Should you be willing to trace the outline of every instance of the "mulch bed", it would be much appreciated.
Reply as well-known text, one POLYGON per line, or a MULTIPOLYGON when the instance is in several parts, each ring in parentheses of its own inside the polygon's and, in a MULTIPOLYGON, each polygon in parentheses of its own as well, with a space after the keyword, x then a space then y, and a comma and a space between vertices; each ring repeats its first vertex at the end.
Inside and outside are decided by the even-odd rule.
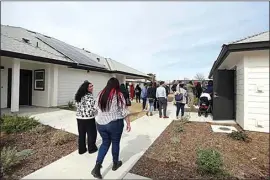
MULTIPOLYGON (((197 123, 193 122, 184 124, 184 131, 180 132, 176 130, 179 126, 181 122, 179 121, 173 121, 153 144, 131 170, 132 173, 151 178, 152 179, 211 179, 218 179, 222 177, 202 175, 197 171, 196 158, 196 150, 199 148, 213 148, 217 150, 221 153, 224 164, 223 170, 230 174, 229 179, 269 179, 269 133, 246 132, 251 139, 251 142, 246 142, 233 140, 224 133, 213 133, 209 123, 197 123)), ((238 130, 241 127, 234 125, 238 130)))
POLYGON ((18 151, 21 151, 25 149, 32 149, 34 153, 28 157, 19 165, 18 165, 11 170, 12 174, 11 173, 12 179, 20 179, 29 174, 69 154, 73 152, 77 149, 77 136, 73 134, 72 140, 62 145, 51 145, 51 138, 55 132, 60 131, 49 126, 46 126, 46 132, 38 134, 31 132, 16 133, 7 135, 2 135, 1 140, 0 146, 1 150, 4 146, 12 146, 12 147, 16 146, 18 151))

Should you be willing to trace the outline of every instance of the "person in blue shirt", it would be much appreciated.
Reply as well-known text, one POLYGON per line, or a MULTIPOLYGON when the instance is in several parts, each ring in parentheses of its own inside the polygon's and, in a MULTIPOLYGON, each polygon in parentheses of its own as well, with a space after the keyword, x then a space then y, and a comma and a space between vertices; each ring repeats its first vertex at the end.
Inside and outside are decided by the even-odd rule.
POLYGON ((147 85, 148 84, 144 83, 144 87, 142 89, 141 93, 141 97, 143 101, 142 109, 146 111, 148 109, 146 109, 147 95, 147 85))
POLYGON ((208 93, 212 96, 213 94, 213 81, 211 80, 209 80, 206 91, 208 93))

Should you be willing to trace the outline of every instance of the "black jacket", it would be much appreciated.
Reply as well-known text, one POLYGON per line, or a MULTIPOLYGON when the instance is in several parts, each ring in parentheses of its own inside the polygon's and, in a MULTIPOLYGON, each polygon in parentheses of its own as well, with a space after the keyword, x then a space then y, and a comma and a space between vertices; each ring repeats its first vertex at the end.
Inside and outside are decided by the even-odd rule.
POLYGON ((140 97, 142 89, 140 87, 136 87, 135 90, 135 94, 139 95, 140 97), (136 93, 136 91, 137 91, 137 92, 136 93))
POLYGON ((169 86, 165 86, 166 94, 167 97, 168 95, 170 90, 169 86))
POLYGON ((152 87, 149 87, 147 90, 147 98, 150 98, 155 99, 156 97, 156 88, 152 87))

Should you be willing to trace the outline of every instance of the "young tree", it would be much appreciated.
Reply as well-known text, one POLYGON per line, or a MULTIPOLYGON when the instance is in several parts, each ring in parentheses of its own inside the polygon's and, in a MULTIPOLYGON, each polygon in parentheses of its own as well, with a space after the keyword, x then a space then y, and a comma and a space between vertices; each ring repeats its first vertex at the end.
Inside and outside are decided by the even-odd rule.
POLYGON ((198 73, 193 77, 197 80, 205 80, 205 78, 203 74, 202 73, 198 73))

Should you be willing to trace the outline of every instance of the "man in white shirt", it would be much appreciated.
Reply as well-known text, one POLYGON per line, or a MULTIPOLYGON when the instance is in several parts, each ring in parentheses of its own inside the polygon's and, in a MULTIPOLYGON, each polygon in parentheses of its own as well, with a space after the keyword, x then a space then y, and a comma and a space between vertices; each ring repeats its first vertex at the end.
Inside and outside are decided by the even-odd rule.
POLYGON ((167 104, 167 99, 166 90, 164 86, 164 82, 162 82, 164 81, 160 82, 160 86, 157 88, 156 95, 157 100, 158 98, 159 106, 159 115, 161 119, 162 117, 162 107, 163 109, 163 118, 168 118, 168 116, 166 116, 167 104))

